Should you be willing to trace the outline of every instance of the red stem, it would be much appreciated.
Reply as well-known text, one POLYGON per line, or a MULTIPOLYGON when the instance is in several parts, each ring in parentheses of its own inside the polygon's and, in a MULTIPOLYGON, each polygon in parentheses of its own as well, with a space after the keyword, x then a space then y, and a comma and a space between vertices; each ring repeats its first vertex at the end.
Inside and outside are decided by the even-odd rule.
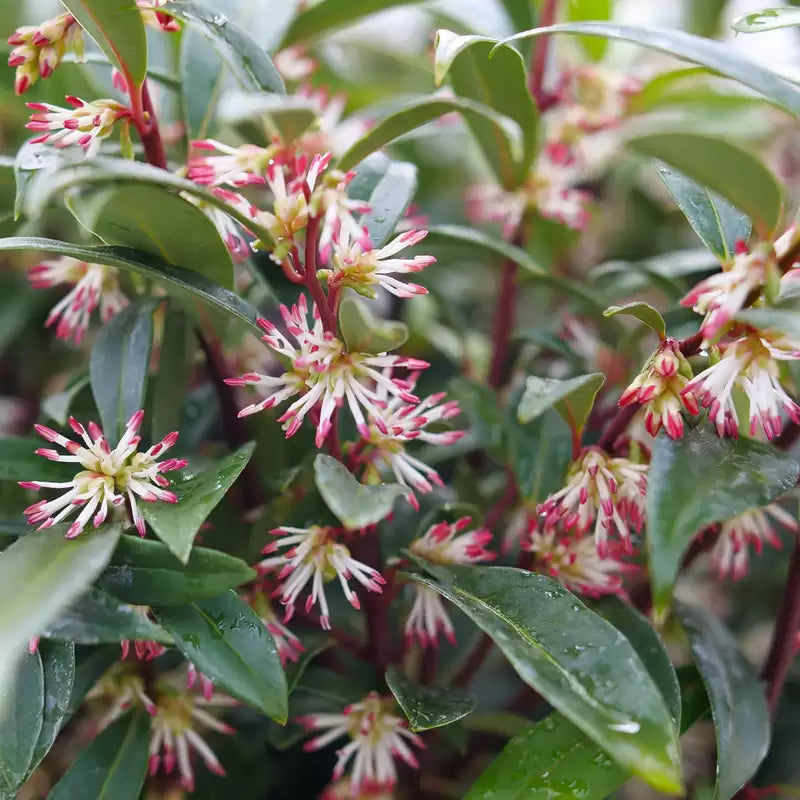
POLYGON ((146 160, 152 165, 166 170, 168 166, 166 154, 158 122, 149 92, 146 79, 141 86, 140 92, 134 91, 130 93, 134 123, 140 136, 144 149, 146 160))
MULTIPOLYGON (((506 373, 512 331, 514 323, 517 292, 517 277, 518 267, 515 261, 507 260, 503 265, 499 290, 492 329, 493 348, 488 380, 489 384, 492 388, 497 389, 503 385, 506 373)), ((514 244, 519 246, 520 242, 519 234, 514 240, 514 244)))
POLYGON ((493 641, 487 634, 482 634, 480 640, 466 661, 453 679, 453 685, 463 688, 467 687, 472 681, 482 665, 492 648, 493 641))
MULTIPOLYGON (((529 78, 529 90, 540 111, 544 111, 551 107, 558 98, 546 92, 543 87, 544 75, 546 69, 550 40, 550 36, 544 36, 536 40, 533 50, 529 78)), ((554 23, 557 5, 557 0, 544 0, 537 23, 537 27, 548 27, 554 23)))
POLYGON ((304 271, 305 285, 318 309, 325 330, 334 335, 338 335, 338 324, 335 316, 317 276, 317 254, 319 231, 321 221, 320 217, 311 217, 306 228, 305 257, 304 271))

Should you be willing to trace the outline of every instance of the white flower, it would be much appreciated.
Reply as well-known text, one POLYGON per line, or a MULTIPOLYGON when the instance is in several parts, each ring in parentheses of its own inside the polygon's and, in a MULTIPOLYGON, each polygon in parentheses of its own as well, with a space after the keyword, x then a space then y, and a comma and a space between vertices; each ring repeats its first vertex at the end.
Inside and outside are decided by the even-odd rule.
POLYGON ((338 751, 338 758, 333 775, 335 781, 341 779, 348 763, 352 760, 351 789, 360 793, 362 786, 377 784, 391 786, 397 782, 397 773, 394 761, 397 757, 413 768, 418 768, 418 762, 409 745, 424 747, 421 737, 408 731, 404 720, 388 712, 387 707, 393 707, 393 700, 381 698, 373 691, 361 701, 347 706, 342 714, 320 713, 301 717, 298 721, 309 729, 325 731, 306 743, 305 750, 321 749, 339 738, 348 736, 351 740, 338 751))
MULTIPOLYGON (((126 659, 130 652, 132 642, 135 657, 141 661, 149 661, 163 654, 166 649, 164 645, 154 641, 148 640, 121 640, 121 659, 126 659)), ((131 607, 142 619, 150 621, 150 610, 148 606, 135 605, 131 607)))
POLYGON ((88 431, 71 416, 69 422, 71 429, 83 439, 83 446, 42 425, 35 426, 38 433, 49 442, 56 443, 67 451, 67 456, 46 448, 37 449, 36 453, 54 461, 79 463, 84 469, 67 482, 24 481, 19 484, 28 489, 54 488, 68 490, 55 500, 37 502, 24 510, 30 524, 38 524, 38 529, 47 528, 69 517, 80 508, 78 515, 67 530, 68 539, 79 535, 90 521, 97 528, 105 521, 110 507, 121 506, 127 500, 133 522, 141 536, 145 536, 145 523, 138 510, 137 498, 147 502, 161 501, 175 503, 179 498, 165 488, 170 485, 163 473, 184 467, 187 462, 181 459, 158 460, 177 441, 178 433, 174 431, 143 453, 136 452, 140 438, 137 433, 143 418, 143 411, 138 411, 131 417, 117 446, 112 451, 98 425, 90 421, 88 431))
POLYGON ((305 608, 307 613, 318 602, 321 610, 320 623, 324 629, 330 629, 330 614, 324 587, 325 582, 338 579, 346 598, 354 608, 360 609, 360 600, 347 581, 354 579, 369 591, 380 592, 385 580, 377 570, 354 559, 346 545, 338 541, 342 533, 340 529, 315 526, 308 528, 281 527, 270 531, 274 535, 282 538, 264 547, 263 554, 271 554, 284 547, 290 548, 285 554, 261 560, 256 567, 263 571, 279 569, 278 577, 282 582, 279 587, 279 596, 286 609, 284 622, 288 622, 293 615, 298 598, 310 581, 311 591, 306 601, 305 608))
POLYGON ((176 32, 180 30, 180 26, 177 20, 172 16, 166 12, 157 10, 159 7, 165 5, 168 0, 136 0, 136 4, 140 10, 143 22, 147 26, 159 31, 170 32, 176 32))
POLYGON ((273 63, 284 79, 292 81, 298 81, 308 77, 317 69, 317 62, 308 56, 305 49, 301 46, 291 46, 280 51, 273 56, 273 63))
POLYGON ((220 154, 193 156, 188 163, 188 178, 201 185, 212 186, 226 185, 237 188, 255 184, 266 185, 265 172, 273 153, 274 148, 264 148, 250 144, 244 144, 237 147, 232 147, 213 139, 191 141, 191 146, 198 150, 220 154))
POLYGON ((272 636, 276 646, 281 663, 285 666, 288 661, 297 662, 305 649, 300 641, 279 619, 271 604, 268 593, 262 587, 258 587, 250 594, 248 601, 272 636))
POLYGON ((90 315, 99 306, 101 321, 106 322, 128 304, 127 299, 119 287, 118 272, 115 268, 97 264, 91 264, 61 255, 58 259, 44 261, 31 268, 28 273, 29 280, 34 288, 49 288, 63 284, 74 286, 51 311, 45 323, 48 327, 57 321, 56 334, 61 339, 73 338, 79 344, 88 329, 90 315))

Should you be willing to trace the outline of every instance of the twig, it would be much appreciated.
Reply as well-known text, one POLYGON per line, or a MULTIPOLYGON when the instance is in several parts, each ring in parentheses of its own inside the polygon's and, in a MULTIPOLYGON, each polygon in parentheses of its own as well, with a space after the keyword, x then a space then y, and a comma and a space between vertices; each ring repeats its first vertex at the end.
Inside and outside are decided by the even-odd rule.
POLYGON ((338 325, 336 317, 322 288, 317 275, 317 255, 319 227, 322 220, 318 217, 311 217, 306 228, 305 257, 304 271, 305 285, 318 309, 325 330, 335 335, 338 331, 338 325))
MULTIPOLYGON (((514 323, 517 292, 517 280, 518 266, 515 261, 509 259, 503 263, 498 297, 492 329, 492 335, 493 347, 488 382, 492 388, 497 389, 503 385, 506 375, 511 335, 514 323)), ((514 240, 515 245, 519 246, 520 242, 518 235, 514 240)))
POLYGON ((135 120, 136 127, 142 142, 146 159, 151 165, 164 169, 168 168, 166 153, 160 133, 160 129, 150 95, 146 79, 141 88, 141 98, 143 110, 148 119, 135 120))
POLYGON ((486 634, 482 634, 480 640, 472 652, 453 679, 453 685, 464 688, 470 684, 481 667, 485 659, 491 650, 493 643, 492 639, 486 634))
MULTIPOLYGON (((546 69, 550 40, 550 36, 543 36, 535 42, 532 55, 528 86, 531 94, 535 101, 540 112, 545 111, 557 102, 557 96, 544 91, 544 76, 546 69)), ((544 0, 537 23, 537 27, 547 27, 553 24, 557 6, 557 0, 544 0)))

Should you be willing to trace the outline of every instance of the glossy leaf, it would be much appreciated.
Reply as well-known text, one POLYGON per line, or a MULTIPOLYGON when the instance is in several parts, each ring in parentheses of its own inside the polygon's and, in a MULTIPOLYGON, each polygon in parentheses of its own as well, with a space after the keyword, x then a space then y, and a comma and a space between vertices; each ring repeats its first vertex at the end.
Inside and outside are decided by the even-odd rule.
POLYGON ((178 497, 178 502, 173 504, 162 503, 140 504, 142 515, 158 536, 183 563, 187 563, 196 534, 205 520, 222 499, 247 465, 253 453, 255 443, 248 443, 197 476, 185 482, 174 484, 172 489, 178 497))
POLYGON ((207 38, 198 28, 191 24, 186 26, 181 35, 179 65, 182 86, 181 99, 184 123, 189 141, 203 139, 208 135, 221 93, 225 70, 224 61, 217 51, 208 47, 207 38))
POLYGON ((597 394, 605 381, 605 376, 601 373, 592 373, 565 380, 561 380, 531 376, 527 378, 526 386, 517 411, 518 420, 523 423, 531 422, 551 407, 555 407, 572 429, 578 432, 583 430, 597 394))
POLYGON ((107 244, 126 246, 162 258, 170 264, 190 268, 226 289, 233 289, 233 262, 229 251, 210 218, 196 206, 180 197, 155 186, 130 184, 106 190, 95 201, 99 201, 91 218, 82 218, 83 223, 107 244))
POLYGON ((765 696, 758 677, 750 664, 741 653, 732 635, 717 618, 704 609, 678 603, 676 610, 689 638, 692 654, 707 691, 716 732, 717 746, 717 777, 714 800, 729 800, 755 773, 768 751, 770 740, 770 721, 765 696))
POLYGON ((63 426, 67 424, 71 407, 81 392, 89 386, 90 381, 88 372, 82 370, 80 374, 74 377, 63 391, 43 398, 42 403, 42 411, 58 424, 63 426))
POLYGON ((510 150, 505 139, 499 133, 497 126, 481 118, 470 116, 464 117, 483 153, 503 186, 508 189, 516 188, 526 180, 536 151, 538 136, 538 112, 527 86, 526 68, 520 54, 511 47, 497 46, 494 40, 478 36, 461 36, 447 30, 439 30, 436 35, 434 73, 435 82, 439 86, 447 75, 457 96, 478 102, 514 120, 523 131, 523 146, 521 155, 517 155, 510 150))
POLYGON ((137 86, 141 85, 145 79, 147 68, 147 45, 144 26, 139 9, 132 3, 119 3, 106 0, 62 0, 62 2, 99 46, 110 61, 128 78, 137 86))
POLYGON ((682 438, 677 440, 661 434, 654 442, 648 477, 647 505, 649 566, 656 612, 662 615, 668 605, 684 550, 704 526, 733 517, 747 510, 764 506, 793 487, 798 480, 798 465, 792 458, 773 447, 748 439, 721 438, 705 425, 688 428, 682 438))
POLYGON ((738 51, 732 50, 729 44, 671 29, 653 29, 640 26, 598 22, 561 24, 514 34, 506 42, 555 33, 566 33, 597 36, 633 42, 704 66, 724 76, 735 80, 757 91, 796 115, 800 115, 800 89, 787 82, 771 70, 745 57, 738 51))
POLYGON ((433 578, 412 575, 413 579, 436 591, 456 605, 491 638, 509 660, 521 678, 621 764, 664 792, 680 792, 681 786, 676 733, 661 693, 629 642, 617 630, 552 579, 543 575, 506 567, 453 566, 448 568, 426 565, 433 578))
POLYGON ((344 527, 351 530, 357 530, 376 523, 387 516, 391 511, 395 501, 407 493, 407 489, 399 484, 366 485, 361 483, 337 460, 320 452, 314 459, 314 469, 316 486, 325 503, 338 518, 344 527))
MULTIPOLYGON (((567 0, 566 9, 566 17, 569 22, 598 21, 606 21, 612 18, 613 10, 613 0, 567 0)), ((580 37, 580 43, 586 53, 595 61, 600 61, 604 56, 608 48, 607 40, 597 37, 580 37)))
POLYGON ((738 211, 723 199, 679 172, 661 165, 658 169, 662 179, 681 210, 698 236, 720 261, 727 262, 733 257, 737 241, 748 241, 752 224, 747 216, 738 211))
POLYGON ((282 724, 286 722, 288 697, 286 678, 280 663, 274 639, 254 611, 231 590, 215 597, 187 606, 159 607, 154 610, 160 622, 174 638, 176 647, 205 675, 225 691, 282 724))
POLYGON ((138 800, 143 785, 148 764, 148 747, 150 738, 151 718, 143 710, 124 715, 102 732, 81 752, 49 794, 47 800, 138 800))
POLYGON ((38 143, 27 141, 19 148, 14 159, 13 169, 16 188, 14 207, 14 220, 18 220, 23 211, 26 191, 33 178, 40 169, 53 169, 64 157, 62 153, 50 145, 43 143, 38 143))
POLYGON ((2 590, 2 601, 0 605, 0 690, 14 663, 27 646, 30 638, 38 635, 59 616, 61 612, 83 594, 108 562, 120 535, 120 526, 106 525, 96 531, 86 531, 74 539, 65 539, 66 526, 58 526, 19 538, 0 554, 0 586, 2 590))
POLYGON ((38 653, 26 653, 17 667, 14 677, 0 693, 0 799, 12 800, 28 773, 43 723, 44 693, 44 680, 41 660, 38 653))
POLYGON ((661 160, 683 173, 701 185, 717 192, 742 212, 750 216, 757 231, 767 238, 775 228, 781 217, 783 205, 781 189, 773 174, 752 154, 725 140, 700 134, 675 132, 654 134, 628 139, 628 146, 638 152, 661 160))
POLYGON ((14 437, 0 437, 0 480, 24 481, 37 480, 58 482, 69 480, 75 473, 74 467, 68 463, 52 461, 36 454, 35 450, 42 447, 44 440, 40 438, 14 437))
POLYGON ((482 103, 466 97, 451 97, 434 95, 411 100, 397 111, 378 121, 339 157, 337 167, 343 170, 349 170, 371 154, 404 135, 448 113, 457 112, 462 114, 469 123, 476 124, 480 120, 485 122, 485 126, 496 134, 495 139, 513 161, 523 158, 523 131, 515 120, 482 103))
POLYGON ((469 715, 475 707, 475 700, 465 692, 457 687, 423 686, 410 679, 399 668, 392 666, 386 673, 386 682, 408 720, 410 731, 418 732, 440 727, 453 723, 469 715))
POLYGON ((251 581, 257 574, 243 561, 220 551, 194 546, 186 564, 182 564, 163 543, 134 536, 122 536, 108 566, 99 578, 99 584, 103 589, 124 602, 136 605, 181 605, 215 596, 223 591, 251 581))
POLYGON ((370 211, 363 215, 359 223, 367 229, 373 248, 377 249, 384 245, 396 232, 398 224, 404 216, 414 197, 417 187, 417 170, 415 165, 404 162, 390 162, 383 177, 374 188, 368 199, 370 211))
POLYGON ((76 644, 92 645, 118 642, 124 640, 150 640, 168 644, 172 640, 159 626, 139 614, 131 605, 125 604, 99 589, 93 587, 89 592, 82 596, 46 628, 41 635, 48 639, 72 641, 76 644))
POLYGON ((733 30, 743 33, 755 33, 800 25, 800 8, 784 7, 767 8, 740 16, 731 25, 733 30))
POLYGON ((636 301, 620 306, 611 306, 603 312, 604 317, 613 317, 619 315, 633 316, 655 331, 662 340, 665 336, 666 330, 666 324, 662 316, 654 307, 647 303, 642 301, 636 301))
POLYGON ((402 346, 408 337, 408 329, 405 324, 397 321, 380 319, 374 315, 366 304, 351 296, 346 296, 342 301, 339 308, 339 325, 343 339, 349 351, 368 353, 384 353, 402 346))
POLYGON ((164 5, 165 10, 181 19, 200 25, 225 59, 233 74, 244 88, 266 92, 285 94, 285 88, 283 80, 266 52, 248 31, 215 10, 193 0, 174 0, 164 5))
POLYGON ((263 333, 256 323, 257 311, 235 294, 214 284, 193 271, 170 265, 158 258, 128 248, 118 247, 85 247, 40 237, 11 237, 0 240, 0 251, 42 251, 71 256, 89 262, 113 266, 153 280, 164 286, 174 296, 184 299, 199 299, 211 307, 222 312, 259 335, 263 333))
POLYGON ((192 370, 196 341, 188 316, 182 309, 170 303, 167 309, 159 349, 159 367, 152 379, 151 405, 149 412, 152 440, 157 441, 180 427, 182 407, 175 398, 183 398, 187 393, 192 370))
POLYGON ((99 333, 92 348, 89 365, 91 387, 101 420, 101 424, 111 447, 115 446, 121 437, 126 424, 132 415, 144 407, 154 327, 153 315, 159 301, 153 298, 142 298, 129 305, 113 317, 99 333))

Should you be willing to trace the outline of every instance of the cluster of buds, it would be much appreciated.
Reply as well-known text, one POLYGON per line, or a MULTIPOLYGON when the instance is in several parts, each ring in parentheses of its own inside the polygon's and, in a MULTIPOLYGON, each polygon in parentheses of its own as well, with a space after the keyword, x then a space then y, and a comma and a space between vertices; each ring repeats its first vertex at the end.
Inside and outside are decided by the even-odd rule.
POLYGON ((139 410, 130 419, 118 444, 112 450, 100 427, 91 421, 86 428, 74 418, 69 419, 70 428, 82 439, 82 445, 43 425, 36 425, 36 430, 46 441, 57 444, 65 450, 66 454, 47 448, 38 449, 36 453, 51 460, 78 464, 83 468, 68 482, 24 481, 19 484, 26 489, 57 489, 66 490, 62 495, 51 501, 42 500, 28 507, 24 512, 30 524, 38 525, 38 529, 50 527, 80 511, 68 529, 66 535, 69 539, 79 535, 90 522, 97 528, 105 521, 111 509, 127 505, 134 525, 141 536, 145 536, 145 523, 138 508, 137 499, 149 502, 161 501, 171 503, 177 502, 177 496, 167 489, 169 482, 164 473, 185 467, 187 462, 182 459, 162 459, 163 454, 176 443, 179 433, 173 432, 143 453, 137 450, 140 439, 138 432, 145 412, 139 410))
MULTIPOLYGON (((141 661, 149 661, 162 655, 166 649, 164 645, 151 640, 123 640, 121 643, 121 657, 124 661, 131 653, 131 645, 133 645, 132 651, 136 658, 141 661)), ((131 606, 134 612, 144 620, 150 620, 150 610, 148 606, 135 606, 131 606)))

